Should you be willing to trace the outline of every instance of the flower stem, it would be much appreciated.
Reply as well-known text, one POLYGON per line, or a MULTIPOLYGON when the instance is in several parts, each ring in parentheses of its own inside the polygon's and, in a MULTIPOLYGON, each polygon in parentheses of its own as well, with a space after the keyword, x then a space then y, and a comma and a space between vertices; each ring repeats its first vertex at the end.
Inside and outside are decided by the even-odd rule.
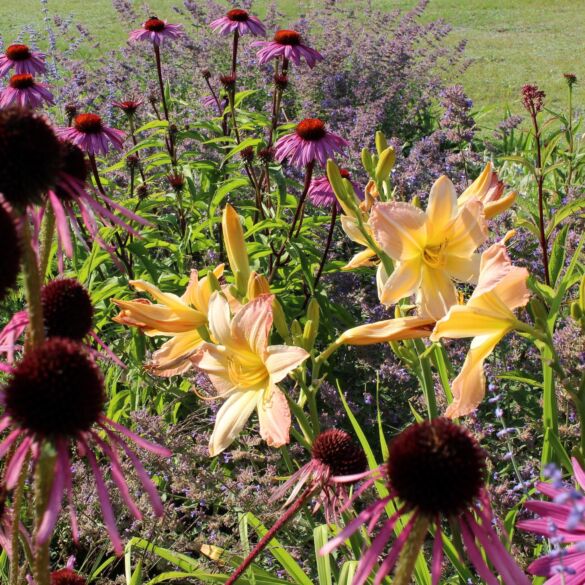
POLYGON ((56 219, 52 205, 49 203, 46 208, 45 215, 41 232, 40 264, 39 272, 41 284, 44 280, 47 272, 55 227, 56 219))
POLYGON ((274 537, 277 532, 292 518, 297 514, 314 490, 313 485, 304 491, 297 499, 280 517, 276 522, 266 533, 260 540, 227 581, 223 585, 234 585, 249 567, 253 561, 266 547, 274 537))
POLYGON ((41 296, 41 282, 36 255, 32 247, 32 236, 30 230, 30 226, 27 217, 23 217, 21 235, 21 244, 23 255, 23 270, 25 286, 25 294, 28 308, 29 320, 29 325, 26 343, 26 350, 39 346, 44 340, 44 323, 42 311, 41 296))
MULTIPOLYGON (((47 507, 51 486, 54 479, 54 469, 56 454, 43 450, 36 464, 35 483, 35 497, 36 533, 40 527, 47 507)), ((50 556, 49 552, 50 538, 44 543, 37 543, 35 534, 34 559, 34 573, 36 585, 50 585, 50 556)))
POLYGON ((28 468, 30 460, 30 452, 26 457, 20 473, 14 494, 13 503, 13 514, 11 530, 11 542, 12 554, 10 558, 10 585, 18 585, 19 581, 19 560, 20 546, 19 542, 20 536, 20 512, 22 504, 25 483, 28 473, 28 468))
POLYGON ((410 585, 417 558, 425 540, 429 525, 429 521, 427 517, 421 514, 414 521, 414 525, 405 543, 400 556, 394 578, 392 582, 393 585, 410 585))
POLYGON ((169 122, 169 113, 165 95, 164 84, 162 74, 162 67, 161 62, 160 47, 154 44, 154 50, 156 67, 159 86, 165 119, 169 122))
POLYGON ((321 260, 318 271, 315 278, 313 285, 313 290, 316 290, 325 265, 328 254, 331 246, 337 215, 337 203, 335 202, 332 207, 331 214, 331 220, 326 244, 321 260))
POLYGON ((237 63, 238 46, 239 36, 239 31, 235 29, 234 34, 233 42, 232 59, 232 69, 231 71, 232 75, 236 75, 237 63))

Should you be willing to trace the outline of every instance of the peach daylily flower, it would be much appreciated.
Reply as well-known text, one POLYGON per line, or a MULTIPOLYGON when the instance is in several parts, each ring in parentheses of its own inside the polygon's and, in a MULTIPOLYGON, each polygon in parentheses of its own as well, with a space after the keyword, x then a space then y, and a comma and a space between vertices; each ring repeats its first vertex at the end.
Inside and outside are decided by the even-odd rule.
POLYGON ((453 418, 469 414, 479 405, 485 394, 485 375, 483 371, 483 363, 503 337, 515 328, 519 322, 512 311, 527 304, 530 294, 526 284, 529 272, 524 268, 513 266, 507 252, 504 241, 491 246, 482 254, 480 273, 478 284, 466 305, 453 306, 445 317, 437 323, 431 337, 432 342, 444 337, 451 338, 473 337, 468 355, 459 374, 452 384, 454 400, 447 410, 446 415, 453 418))
POLYGON ((217 396, 226 400, 218 412, 209 445, 210 456, 215 456, 227 448, 239 434, 254 410, 258 411, 260 435, 270 446, 279 447, 289 442, 289 431, 291 423, 291 414, 287 400, 277 384, 309 357, 308 353, 300 347, 281 345, 269 346, 268 342, 273 320, 273 295, 263 294, 242 307, 235 316, 231 317, 229 302, 217 291, 212 297, 209 306, 209 327, 214 343, 203 343, 200 350, 191 359, 194 365, 207 374, 217 392, 217 396))
POLYGON ((391 305, 406 297, 416 293, 421 316, 439 320, 459 300, 453 280, 475 283, 477 279, 479 268, 479 255, 474 252, 487 237, 482 203, 477 200, 471 200, 458 211, 456 194, 453 184, 446 176, 442 176, 434 184, 431 190, 426 213, 411 204, 399 202, 378 203, 372 210, 369 222, 374 238, 382 250, 396 263, 394 271, 385 281, 380 291, 380 301, 385 305, 391 305))
POLYGON ((339 345, 368 345, 386 342, 429 337, 435 324, 435 320, 416 316, 411 316, 392 319, 366 324, 347 330, 334 342, 339 345))
MULTIPOLYGON (((131 285, 138 291, 147 293, 159 303, 154 304, 146 299, 138 299, 130 301, 114 299, 113 302, 122 310, 113 320, 118 323, 140 328, 147 337, 164 336, 171 337, 153 355, 148 367, 153 374, 166 377, 183 373, 190 369, 192 365, 188 358, 204 342, 198 330, 206 325, 209 302, 213 289, 207 276, 199 280, 197 270, 192 270, 188 287, 181 297, 171 293, 163 293, 155 286, 143 280, 130 281, 131 285)), ((212 270, 217 280, 223 275, 224 264, 212 270)))
POLYGON ((485 218, 490 219, 507 210, 514 202, 517 196, 517 192, 513 191, 509 192, 504 195, 504 183, 500 180, 491 163, 489 161, 482 172, 477 178, 459 197, 457 203, 460 209, 471 200, 478 200, 483 204, 484 208, 485 218))

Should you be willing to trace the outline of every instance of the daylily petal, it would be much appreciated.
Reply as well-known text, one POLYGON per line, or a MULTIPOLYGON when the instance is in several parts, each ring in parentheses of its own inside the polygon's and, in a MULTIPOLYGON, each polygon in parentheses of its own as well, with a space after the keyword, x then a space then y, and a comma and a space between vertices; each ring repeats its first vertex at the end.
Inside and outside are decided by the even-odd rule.
POLYGON ((478 336, 474 338, 461 371, 452 384, 452 389, 454 400, 447 409, 445 415, 451 418, 455 418, 469 414, 477 408, 485 396, 485 375, 483 369, 483 363, 504 335, 497 333, 495 334, 478 336))
POLYGON ((302 348, 293 346, 281 345, 276 345, 267 347, 265 361, 265 365, 270 375, 270 378, 273 383, 277 383, 281 381, 291 372, 309 357, 309 353, 302 348))
POLYGON ((177 334, 163 344, 158 350, 153 353, 152 359, 148 367, 149 371, 157 376, 166 377, 181 374, 189 370, 193 366, 190 358, 197 349, 202 345, 203 341, 197 331, 191 331, 177 334))
POLYGON ((398 340, 420 338, 429 336, 435 321, 431 319, 414 316, 393 319, 362 325, 345 331, 337 340, 337 343, 351 345, 367 345, 398 340))
POLYGON ((229 372, 229 360, 228 355, 229 351, 224 346, 220 346, 208 343, 203 343, 200 349, 195 355, 190 358, 193 365, 202 370, 207 374, 217 392, 218 397, 225 396, 238 389, 230 377, 229 372))
POLYGON ((209 441, 209 450, 210 456, 216 456, 228 447, 240 433, 258 403, 258 393, 255 389, 246 391, 238 391, 231 394, 219 410, 217 414, 214 429, 209 441))
POLYGON ((472 283, 476 283, 478 279, 480 271, 480 254, 475 253, 468 257, 462 257, 450 255, 446 257, 445 261, 444 270, 453 278, 461 282, 472 283))
POLYGON ((485 203, 484 206, 485 217, 488 219, 491 219, 497 215, 504 212, 511 207, 514 203, 517 197, 517 191, 511 191, 504 196, 497 200, 485 203))
POLYGON ((412 205, 401 202, 377 203, 372 210, 369 221, 375 241, 391 259, 404 261, 421 255, 426 243, 426 216, 424 212, 412 205))
POLYGON ((441 244, 445 237, 445 234, 453 221, 457 211, 457 195, 453 184, 447 176, 443 175, 432 186, 429 196, 428 204, 426 209, 427 219, 427 246, 436 246, 441 244))
POLYGON ((397 263, 394 270, 384 283, 380 298, 380 302, 385 305, 390 305, 395 303, 401 299, 412 295, 419 287, 421 283, 421 269, 422 259, 420 256, 412 259, 397 263))
POLYGON ((228 302, 220 292, 216 291, 211 297, 209 302, 208 319, 209 328, 214 341, 221 345, 228 347, 232 344, 232 336, 230 320, 230 307, 228 302))
POLYGON ((247 303, 234 317, 231 324, 231 336, 235 344, 239 347, 247 347, 258 356, 262 356, 266 350, 270 330, 272 326, 273 317, 272 306, 274 295, 266 294, 258 297, 247 303))
POLYGON ((375 252, 368 248, 354 255, 346 265, 342 267, 342 270, 351 270, 362 267, 368 267, 376 265, 373 260, 376 256, 375 252))
MULTIPOLYGON (((184 302, 194 307, 198 310, 207 315, 210 298, 213 291, 212 290, 207 276, 203 278, 199 281, 197 271, 192 270, 189 284, 183 296, 181 297, 184 302)), ((213 273, 217 279, 222 277, 224 270, 224 264, 219 264, 213 271, 213 273)))
POLYGON ((356 219, 350 216, 342 215, 340 219, 342 228, 350 239, 356 243, 360 244, 367 247, 369 245, 366 239, 360 230, 356 219))
POLYGON ((156 300, 174 310, 178 312, 182 312, 189 309, 181 299, 181 298, 172 293, 164 293, 155 286, 154 285, 143 280, 133 280, 128 283, 138 291, 147 293, 156 300))
POLYGON ((472 200, 461 209, 454 222, 446 238, 445 254, 463 257, 468 257, 486 240, 488 235, 487 230, 482 203, 476 200, 472 200))
POLYGON ((288 444, 290 439, 289 434, 291 423, 291 412, 286 398, 280 389, 275 385, 271 385, 268 389, 264 391, 257 405, 260 429, 260 434, 269 446, 278 447, 288 444))
POLYGON ((418 294, 417 302, 420 306, 420 311, 422 316, 431 318, 438 320, 445 316, 445 315, 451 307, 457 304, 458 300, 457 290, 446 272, 439 269, 433 269, 423 264, 422 271, 422 277, 418 294))
POLYGON ((473 199, 478 199, 482 200, 487 192, 492 181, 492 176, 494 173, 492 163, 488 162, 479 176, 465 190, 460 196, 457 202, 460 207, 464 206, 469 201, 473 199))
POLYGON ((483 308, 467 305, 457 305, 450 308, 446 316, 437 322, 431 336, 431 341, 436 341, 442 338, 461 338, 499 334, 503 337, 511 328, 511 324, 509 320, 483 308))

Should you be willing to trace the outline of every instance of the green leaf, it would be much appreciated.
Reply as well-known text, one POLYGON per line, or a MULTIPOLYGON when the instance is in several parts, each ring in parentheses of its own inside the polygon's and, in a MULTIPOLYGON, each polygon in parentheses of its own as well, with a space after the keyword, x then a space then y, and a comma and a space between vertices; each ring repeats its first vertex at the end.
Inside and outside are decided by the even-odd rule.
POLYGON ((549 265, 549 272, 552 286, 554 287, 565 262, 566 254, 566 247, 565 245, 569 227, 567 223, 565 226, 563 226, 555 239, 552 249, 549 265))
POLYGON ((319 552, 323 546, 328 542, 328 525, 319 525, 314 528, 313 534, 314 546, 317 563, 317 568, 320 585, 332 585, 331 558, 330 554, 324 555, 320 555, 319 552))

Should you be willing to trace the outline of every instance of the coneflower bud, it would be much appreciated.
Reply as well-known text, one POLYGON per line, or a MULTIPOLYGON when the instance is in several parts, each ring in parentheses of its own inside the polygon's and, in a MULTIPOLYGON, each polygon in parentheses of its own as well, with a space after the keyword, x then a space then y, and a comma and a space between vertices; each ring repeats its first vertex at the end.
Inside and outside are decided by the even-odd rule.
POLYGON ((12 218, 6 209, 0 204, 0 248, 2 252, 0 255, 0 301, 5 297, 9 289, 13 288, 16 283, 20 265, 21 253, 18 236, 15 224, 12 218))
POLYGON ((226 89, 227 90, 231 90, 235 88, 236 80, 237 78, 235 74, 231 74, 227 75, 223 75, 219 77, 220 81, 222 84, 226 89))
POLYGON ((87 290, 76 280, 71 278, 55 279, 42 287, 41 294, 41 301, 43 309, 43 316, 47 338, 60 337, 80 341, 91 331, 93 324, 94 308, 87 290))
POLYGON ((564 73, 563 75, 567 83, 570 88, 577 82, 577 78, 575 74, 571 73, 564 73))
POLYGON ((133 169, 137 167, 139 163, 139 159, 137 155, 135 154, 131 154, 133 155, 129 155, 126 159, 126 163, 128 167, 128 168, 133 169))
POLYGON ((71 122, 78 112, 78 108, 76 104, 72 103, 67 103, 64 108, 66 116, 67 116, 69 124, 71 124, 71 122))
POLYGON ((4 197, 17 211, 22 212, 29 204, 40 203, 45 192, 55 184, 61 165, 61 150, 59 140, 44 118, 27 110, 8 108, 0 111, 0 191, 4 197))
POLYGON ((93 359, 89 357, 81 345, 70 340, 58 338, 52 338, 33 350, 29 350, 15 368, 4 389, 4 403, 6 414, 20 427, 43 437, 76 437, 81 432, 88 431, 99 418, 106 400, 102 374, 93 359))
POLYGON ((274 150, 271 146, 270 148, 264 148, 260 150, 259 149, 258 156, 259 158, 263 163, 268 164, 274 161, 274 150))
POLYGON ((144 200, 147 197, 148 193, 148 189, 146 185, 145 184, 141 184, 137 187, 136 192, 137 196, 140 200, 144 200))
POLYGON ((64 568, 59 570, 51 572, 50 579, 50 585, 87 585, 87 580, 81 575, 75 571, 68 568, 64 568))
POLYGON ((472 505, 484 486, 486 473, 486 455, 474 437, 463 427, 454 423, 446 418, 437 418, 430 421, 414 424, 409 427, 394 439, 391 444, 387 466, 390 487, 407 506, 416 509, 432 518, 438 516, 453 516, 472 505))
POLYGON ((211 73, 209 69, 203 69, 201 72, 203 78, 207 80, 211 78, 211 73))
POLYGON ((167 179, 175 192, 179 192, 183 189, 185 182, 184 176, 180 173, 176 173, 167 175, 167 179))
POLYGON ((288 86, 288 76, 286 75, 280 74, 276 74, 274 77, 274 83, 276 87, 280 90, 285 90, 288 86))
POLYGON ((244 148, 240 153, 241 158, 246 162, 248 162, 248 163, 253 161, 255 156, 255 151, 253 147, 249 146, 249 147, 244 148))

